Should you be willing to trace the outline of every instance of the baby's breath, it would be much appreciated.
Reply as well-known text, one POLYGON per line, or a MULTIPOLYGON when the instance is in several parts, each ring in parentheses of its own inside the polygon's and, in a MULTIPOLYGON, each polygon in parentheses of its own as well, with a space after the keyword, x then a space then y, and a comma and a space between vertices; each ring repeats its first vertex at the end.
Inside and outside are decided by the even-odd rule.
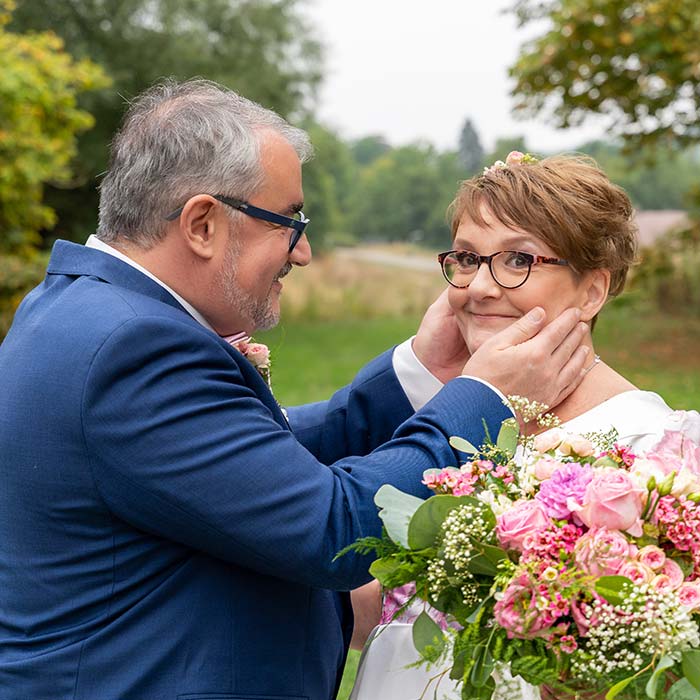
POLYGON ((441 540, 438 555, 429 562, 427 570, 428 584, 432 595, 436 598, 448 587, 454 587, 456 582, 462 596, 463 604, 470 606, 479 602, 479 585, 469 569, 472 558, 480 553, 472 541, 490 541, 493 537, 493 531, 484 517, 484 508, 471 504, 464 504, 451 511, 442 523, 440 536, 441 540))
POLYGON ((621 605, 613 606, 604 601, 597 600, 592 603, 585 616, 592 622, 585 645, 572 658, 572 669, 577 676, 607 678, 638 672, 652 659, 667 655, 678 660, 682 651, 700 645, 700 638, 697 625, 692 619, 687 609, 680 605, 677 595, 672 591, 659 591, 647 585, 629 587, 627 597, 621 605))
POLYGON ((536 421, 538 426, 545 428, 550 428, 557 427, 561 422, 557 416, 551 413, 547 413, 550 407, 546 404, 530 400, 524 397, 517 395, 509 395, 507 398, 508 404, 516 414, 519 414, 524 423, 528 423, 532 421, 536 421))

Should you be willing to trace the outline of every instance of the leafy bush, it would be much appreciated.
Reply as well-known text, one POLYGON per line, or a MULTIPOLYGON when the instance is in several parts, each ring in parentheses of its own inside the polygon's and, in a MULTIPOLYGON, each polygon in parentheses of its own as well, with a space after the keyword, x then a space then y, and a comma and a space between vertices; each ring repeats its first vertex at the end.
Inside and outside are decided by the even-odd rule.
POLYGON ((41 282, 44 277, 49 255, 48 253, 34 253, 28 258, 16 256, 0 256, 0 340, 5 336, 11 324, 14 313, 17 307, 26 294, 34 287, 41 282))

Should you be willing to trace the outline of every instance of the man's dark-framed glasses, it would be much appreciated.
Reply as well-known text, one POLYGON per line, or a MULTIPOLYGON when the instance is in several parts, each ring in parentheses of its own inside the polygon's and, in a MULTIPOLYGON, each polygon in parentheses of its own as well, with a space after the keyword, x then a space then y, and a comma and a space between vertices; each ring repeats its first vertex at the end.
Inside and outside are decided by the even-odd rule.
MULTIPOLYGON (((281 227, 288 228, 292 230, 290 238, 289 248, 288 252, 291 254, 304 232, 307 225, 310 221, 301 211, 296 212, 294 217, 285 216, 253 205, 243 200, 231 198, 223 195, 218 194, 212 196, 219 201, 252 217, 272 223, 276 224, 281 227)), ((180 215, 184 207, 181 207, 165 217, 170 221, 177 219, 180 215)))
POLYGON ((482 263, 486 263, 493 279, 500 286, 507 289, 514 289, 523 285, 529 278, 533 264, 548 264, 564 266, 568 266, 569 262, 563 259, 541 256, 519 251, 500 251, 487 256, 483 256, 471 251, 463 250, 453 250, 438 254, 438 258, 444 277, 450 285, 459 288, 466 288, 474 279, 482 263))

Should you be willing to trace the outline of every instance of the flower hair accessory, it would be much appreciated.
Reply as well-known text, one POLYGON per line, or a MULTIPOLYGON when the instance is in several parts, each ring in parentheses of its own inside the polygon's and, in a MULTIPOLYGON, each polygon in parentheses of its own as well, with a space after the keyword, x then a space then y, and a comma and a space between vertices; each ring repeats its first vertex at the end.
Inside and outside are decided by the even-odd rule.
POLYGON ((530 165, 538 163, 539 159, 528 153, 523 153, 519 151, 511 151, 506 158, 505 162, 501 160, 497 160, 493 165, 485 167, 484 170, 483 175, 488 175, 507 168, 510 167, 520 165, 530 165))

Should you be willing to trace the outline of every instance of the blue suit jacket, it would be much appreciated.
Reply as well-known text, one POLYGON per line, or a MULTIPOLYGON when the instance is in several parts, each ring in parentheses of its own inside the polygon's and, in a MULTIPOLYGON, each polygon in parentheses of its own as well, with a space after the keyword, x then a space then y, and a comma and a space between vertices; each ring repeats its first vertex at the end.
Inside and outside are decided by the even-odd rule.
POLYGON ((366 583, 368 560, 350 555, 333 562, 334 554, 357 538, 381 532, 373 495, 387 481, 408 492, 425 496, 420 480, 423 469, 456 463, 446 438, 456 433, 480 444, 483 417, 493 433, 508 414, 496 394, 476 380, 451 381, 425 408, 414 415, 385 355, 370 363, 350 385, 325 402, 290 411, 293 433, 260 376, 239 353, 190 317, 164 289, 133 268, 102 252, 59 241, 54 249, 45 281, 24 300, 0 352, 0 699, 5 700, 270 700, 274 698, 328 700, 336 690, 352 623, 346 594, 333 593, 366 583))

